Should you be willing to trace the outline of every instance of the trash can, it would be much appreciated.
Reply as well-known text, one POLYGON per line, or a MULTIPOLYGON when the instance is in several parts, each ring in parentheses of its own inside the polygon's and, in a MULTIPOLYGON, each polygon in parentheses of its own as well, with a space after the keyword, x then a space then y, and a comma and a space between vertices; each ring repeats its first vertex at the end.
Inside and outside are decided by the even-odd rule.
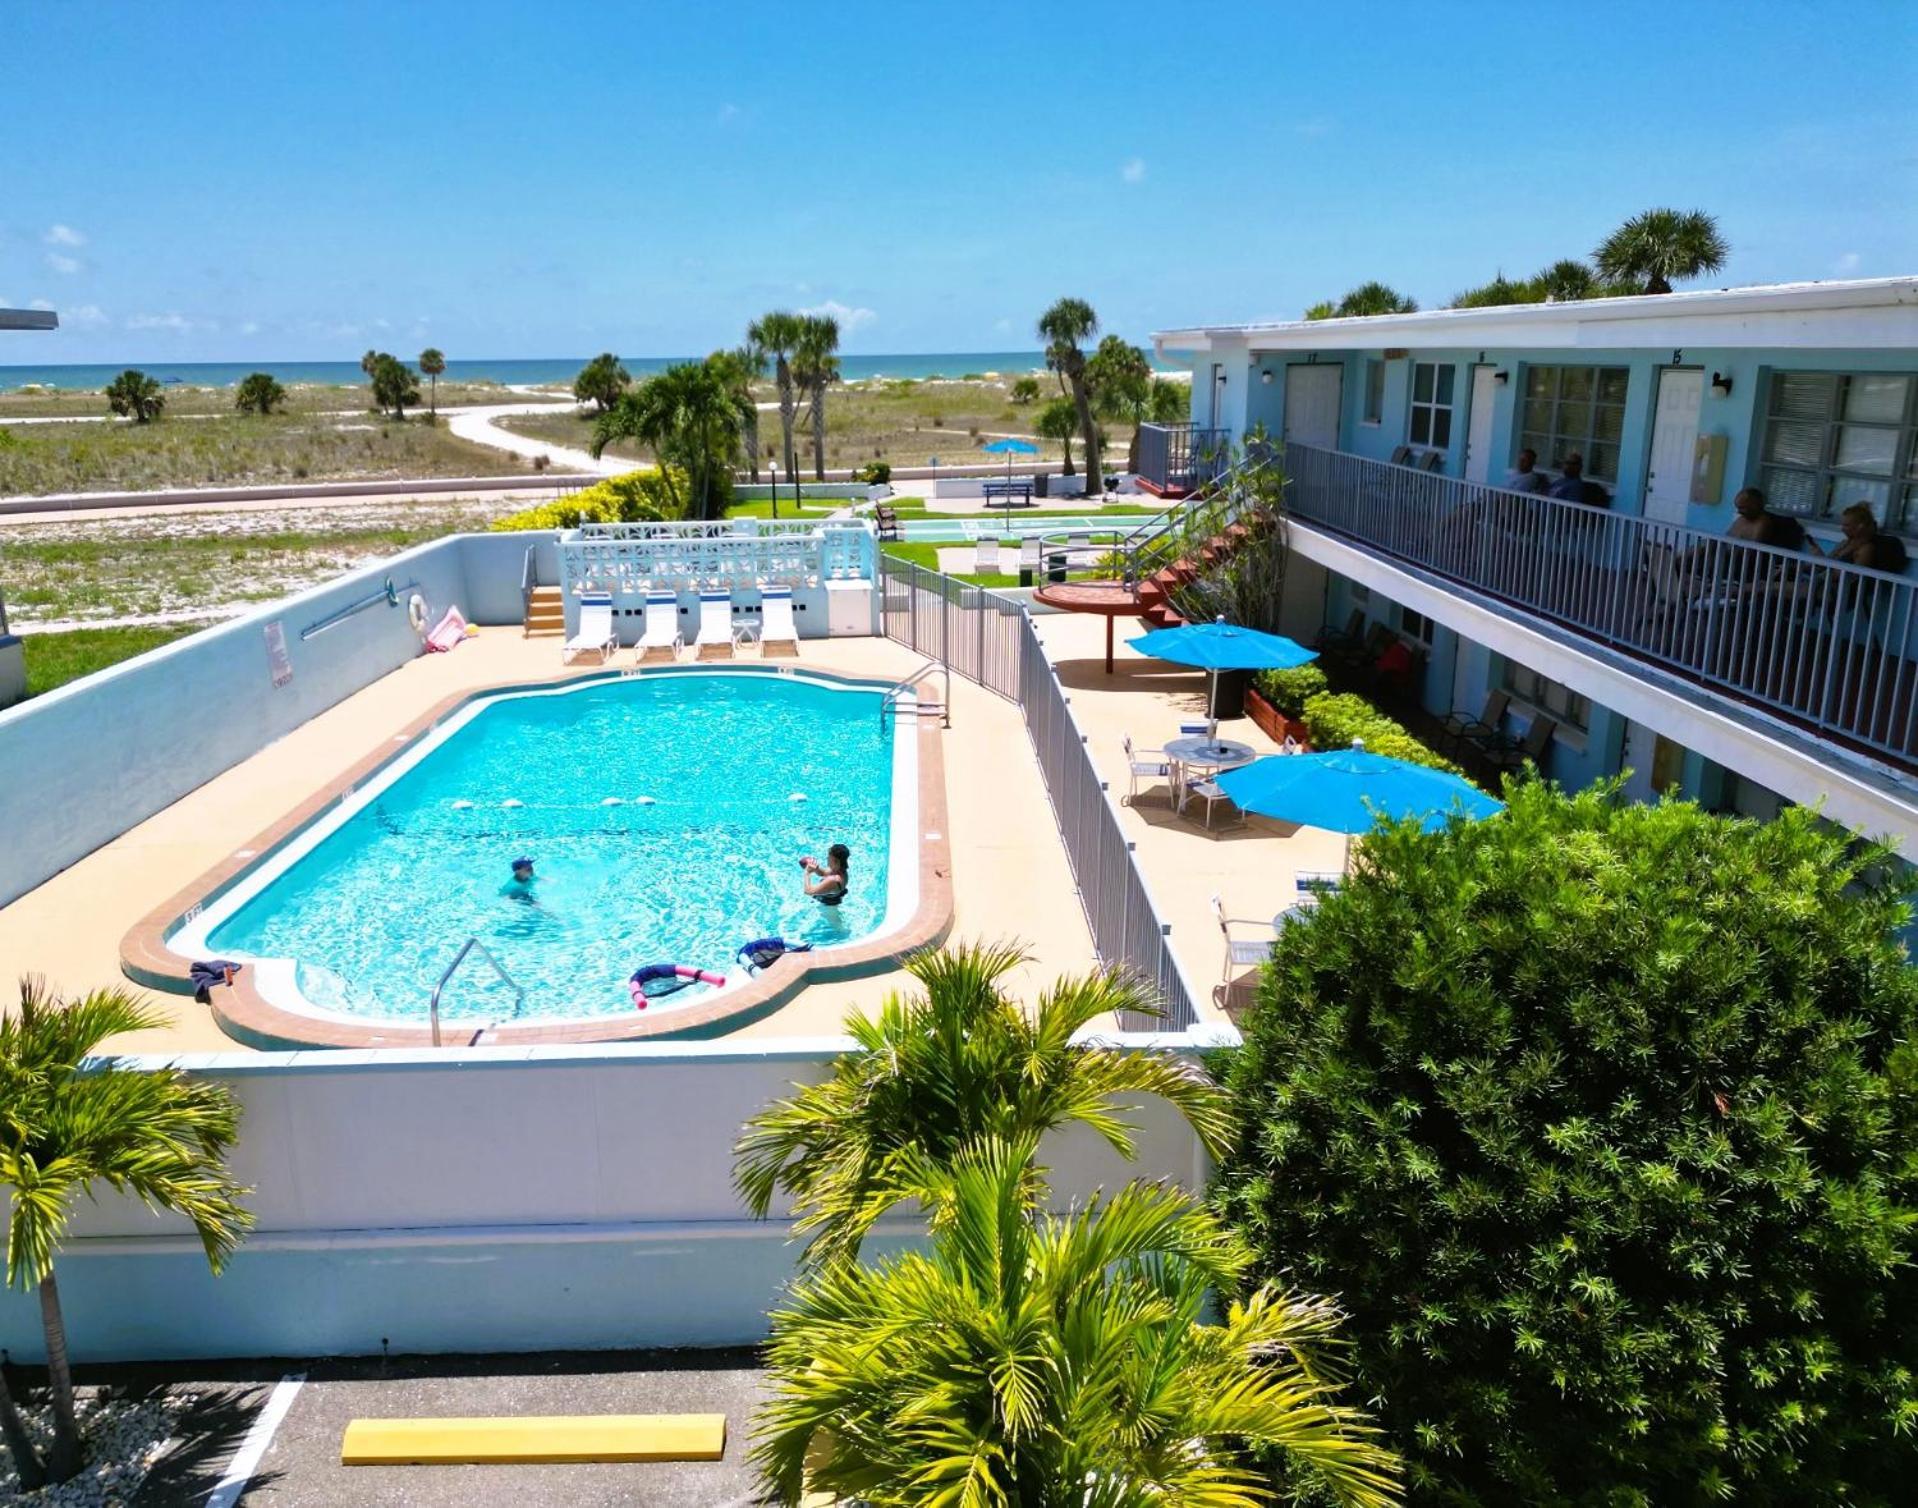
POLYGON ((1053 583, 1064 583, 1067 579, 1068 552, 1064 548, 1048 551, 1046 557, 1048 580, 1053 583))
POLYGON ((1049 497, 1049 474, 1042 471, 1035 471, 1033 479, 1033 495, 1035 499, 1043 499, 1049 497))
POLYGON ((1245 715, 1245 695, 1252 682, 1254 672, 1247 670, 1220 671, 1212 680, 1212 689, 1208 712, 1210 718, 1221 721, 1240 718, 1245 715))

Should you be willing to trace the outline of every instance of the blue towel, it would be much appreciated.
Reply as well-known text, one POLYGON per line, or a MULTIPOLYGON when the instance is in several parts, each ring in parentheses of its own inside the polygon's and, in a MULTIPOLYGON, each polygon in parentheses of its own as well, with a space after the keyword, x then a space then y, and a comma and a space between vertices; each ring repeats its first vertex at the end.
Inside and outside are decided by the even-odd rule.
POLYGON ((227 975, 229 971, 237 974, 243 966, 236 962, 222 959, 191 962, 189 978, 196 1001, 202 1004, 210 1004, 212 986, 228 984, 227 975))

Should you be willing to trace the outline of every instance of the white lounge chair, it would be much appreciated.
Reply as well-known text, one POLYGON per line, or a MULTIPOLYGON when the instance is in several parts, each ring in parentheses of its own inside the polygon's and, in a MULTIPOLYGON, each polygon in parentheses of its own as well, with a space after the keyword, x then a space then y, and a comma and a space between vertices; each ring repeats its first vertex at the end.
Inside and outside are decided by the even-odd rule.
POLYGON ((1039 536, 1022 536, 1020 543, 1019 566, 1022 578, 1029 572, 1036 579, 1041 566, 1042 545, 1039 536))
MULTIPOLYGON (((1174 767, 1163 755, 1142 757, 1136 752, 1131 736, 1125 735, 1123 742, 1131 779, 1131 788, 1128 800, 1135 803, 1140 793, 1142 782, 1169 781, 1174 774, 1174 767)), ((1172 792, 1168 788, 1168 798, 1172 798, 1172 792)))
POLYGON ((996 536, 982 536, 976 541, 973 568, 973 574, 998 574, 1000 570, 1000 539, 996 536))
POLYGON ((635 647, 635 658, 640 664, 657 659, 677 660, 683 648, 684 643, 678 620, 677 595, 671 592, 653 592, 647 594, 645 601, 645 624, 643 633, 635 647))
POLYGON ((1269 959, 1276 942, 1275 937, 1235 938, 1232 929, 1236 926, 1252 926, 1269 928, 1269 924, 1226 916, 1220 895, 1211 896, 1211 905, 1220 926, 1225 946, 1225 955, 1221 989, 1222 994, 1229 995, 1235 969, 1262 965, 1269 959))
POLYGON ((700 592, 700 622, 694 645, 696 659, 733 658, 741 638, 733 626, 730 592, 700 592))
POLYGON ((603 664, 618 644, 612 620, 612 600, 610 595, 582 596, 579 600, 579 629, 562 647, 562 663, 569 662, 580 654, 596 653, 603 664))
POLYGON ((773 654, 797 655, 799 651, 798 637, 793 616, 793 600, 791 587, 762 587, 762 617, 760 631, 760 652, 762 657, 773 654))

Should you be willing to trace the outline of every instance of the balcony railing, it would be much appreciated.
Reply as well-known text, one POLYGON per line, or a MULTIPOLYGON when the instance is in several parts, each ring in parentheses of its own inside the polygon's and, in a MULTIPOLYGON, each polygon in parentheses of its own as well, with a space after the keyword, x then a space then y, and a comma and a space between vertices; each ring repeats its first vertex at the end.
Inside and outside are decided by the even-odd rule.
POLYGON ((1205 428, 1190 424, 1147 424, 1140 426, 1139 476, 1162 493, 1188 493, 1212 481, 1230 462, 1232 436, 1229 430, 1205 428))
POLYGON ((1293 443, 1285 452, 1288 512, 1297 517, 1743 700, 1812 730, 1884 754, 1907 768, 1918 765, 1918 582, 1804 553, 1786 551, 1637 517, 1463 481, 1293 443))
POLYGON ((561 589, 568 598, 588 590, 636 598, 651 590, 717 588, 775 583, 807 588, 837 581, 870 580, 874 574, 874 527, 864 520, 778 521, 745 519, 706 523, 593 524, 560 534, 561 589))

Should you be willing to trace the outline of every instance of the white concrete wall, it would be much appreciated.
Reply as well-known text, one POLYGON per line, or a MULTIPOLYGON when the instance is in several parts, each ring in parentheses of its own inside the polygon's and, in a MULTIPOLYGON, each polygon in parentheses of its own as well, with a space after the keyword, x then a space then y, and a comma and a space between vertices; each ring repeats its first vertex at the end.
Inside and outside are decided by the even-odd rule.
MULTIPOLYGON (((822 1078, 843 1040, 738 1044, 666 1043, 624 1047, 209 1055, 186 1066, 232 1085, 245 1110, 233 1163, 259 1227, 220 1279, 211 1276, 188 1226, 111 1195, 82 1208, 58 1267, 74 1353, 83 1360, 183 1357, 460 1351, 738 1344, 757 1340, 796 1255, 783 1221, 751 1221, 731 1190, 732 1147, 746 1118, 802 1082, 822 1078)), ((1197 1184, 1205 1172, 1197 1141, 1174 1111, 1150 1101, 1139 1110, 1141 1157, 1128 1165, 1086 1132, 1059 1134, 1045 1148, 1060 1203, 1141 1175, 1197 1184)), ((37 1304, 30 1294, 0 1293, 0 1343, 23 1361, 42 1355, 37 1304)), ((903 1237, 917 1222, 901 1217, 889 1229, 903 1237)))

